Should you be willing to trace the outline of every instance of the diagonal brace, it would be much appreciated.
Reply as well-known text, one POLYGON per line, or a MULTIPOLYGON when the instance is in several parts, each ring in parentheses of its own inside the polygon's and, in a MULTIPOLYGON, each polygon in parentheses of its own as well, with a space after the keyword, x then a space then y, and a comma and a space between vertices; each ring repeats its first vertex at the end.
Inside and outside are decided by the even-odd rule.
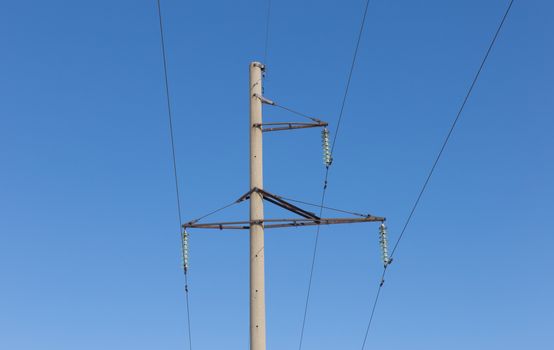
POLYGON ((287 210, 305 218, 315 220, 319 219, 319 217, 313 213, 305 210, 286 201, 280 197, 264 190, 258 188, 254 188, 239 198, 236 202, 241 202, 250 198, 251 194, 255 192, 261 195, 263 199, 287 210))

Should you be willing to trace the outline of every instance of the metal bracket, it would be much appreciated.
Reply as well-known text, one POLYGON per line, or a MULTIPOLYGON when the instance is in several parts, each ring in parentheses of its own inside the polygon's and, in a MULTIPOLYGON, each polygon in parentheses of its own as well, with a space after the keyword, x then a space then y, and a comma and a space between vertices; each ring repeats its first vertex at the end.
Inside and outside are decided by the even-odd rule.
POLYGON ((259 99, 262 103, 270 105, 275 105, 275 102, 267 98, 256 93, 254 93, 253 96, 259 99))

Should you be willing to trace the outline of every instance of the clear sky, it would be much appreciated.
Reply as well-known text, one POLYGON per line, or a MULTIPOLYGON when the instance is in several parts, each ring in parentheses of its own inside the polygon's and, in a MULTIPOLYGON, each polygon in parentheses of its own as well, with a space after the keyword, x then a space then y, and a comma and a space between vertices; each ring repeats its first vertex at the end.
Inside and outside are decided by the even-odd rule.
MULTIPOLYGON (((187 349, 186 324, 180 251, 155 1, 18 1, 1 1, 0 7, 0 348, 14 350, 187 349)), ((517 1, 391 266, 365 349, 549 349, 554 342, 553 229, 554 164, 553 157, 554 3, 544 0, 517 1)), ((371 4, 330 173, 327 205, 387 216, 391 241, 395 240, 506 7, 507 0, 393 1, 374 0, 371 4)), ((238 198, 248 188, 248 62, 263 58, 266 1, 163 1, 178 164, 184 219, 191 219, 238 198)), ((364 1, 273 0, 265 93, 269 98, 327 121, 335 128, 364 1)), ((304 349, 360 349, 381 268, 376 224, 322 227, 304 342, 304 349)), ((194 349, 246 349, 248 345, 248 233, 194 231, 191 240, 190 297, 194 349)), ((298 344, 315 230, 311 228, 268 231, 266 243, 268 349, 295 349, 298 344)), ((265 135, 265 187, 273 193, 316 202, 320 196, 323 173, 319 131, 307 130, 265 135)), ((267 121, 297 120, 293 116, 266 106, 264 116, 267 121)), ((246 203, 213 219, 247 218, 246 203)), ((268 208, 268 217, 282 213, 268 208)))

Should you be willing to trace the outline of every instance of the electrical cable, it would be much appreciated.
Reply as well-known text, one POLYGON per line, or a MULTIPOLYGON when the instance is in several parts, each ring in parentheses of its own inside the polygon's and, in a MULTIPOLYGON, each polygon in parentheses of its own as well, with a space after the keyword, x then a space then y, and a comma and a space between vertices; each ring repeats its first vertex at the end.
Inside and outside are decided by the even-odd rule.
MULTIPOLYGON (((312 256, 312 260, 311 265, 309 277, 308 288, 306 296, 301 332, 299 346, 299 350, 302 348, 305 326, 311 290, 314 269, 317 255, 317 251, 320 231, 321 226, 318 224, 316 231, 312 256)), ((319 215, 321 218, 323 211, 323 206, 325 198, 327 186, 326 184, 327 182, 328 166, 326 169, 325 184, 322 193, 319 215)))
POLYGON ((399 237, 397 240, 391 253, 391 257, 393 256, 399 244, 410 221, 429 182, 448 142, 453 132, 476 83, 493 47, 500 32, 513 4, 514 0, 510 0, 509 4, 488 48, 484 57, 478 69, 455 118, 440 149, 425 181, 414 204, 406 221, 399 237))
POLYGON ((236 200, 226 205, 212 211, 198 218, 191 221, 192 222, 197 222, 207 217, 217 213, 238 203, 240 202, 236 200))
POLYGON ((350 85, 354 70, 358 52, 366 20, 370 0, 367 0, 366 2, 362 20, 360 27, 354 52, 350 68, 347 82, 341 105, 337 126, 335 132, 331 149, 331 153, 333 153, 336 144, 336 140, 339 133, 340 126, 344 112, 345 107, 350 85))
POLYGON ((269 36, 270 28, 270 21, 272 4, 272 0, 268 0, 266 16, 265 40, 264 49, 264 60, 262 63, 266 66, 267 66, 268 54, 269 36))
MULTIPOLYGON (((490 43, 487 50, 475 75, 462 103, 445 138, 425 181, 414 203, 397 240, 396 241, 391 253, 390 258, 392 259, 404 234, 423 195, 438 163, 454 130, 468 100, 475 86, 477 81, 502 28, 509 13, 512 7, 514 0, 510 0, 502 18, 490 43)), ((384 268, 378 290, 374 300, 361 349, 363 350, 365 346, 371 325, 382 287, 383 287, 388 265, 387 264, 384 268)))
MULTIPOLYGON (((181 206, 176 157, 173 124, 173 116, 171 106, 171 100, 168 79, 167 61, 164 35, 162 14, 160 0, 157 0, 157 5, 159 25, 160 37, 162 54, 165 90, 167 108, 171 149, 172 155, 173 171, 176 195, 180 237, 182 247, 184 242, 181 232, 182 228, 182 221, 181 206)), ((185 291, 186 307, 188 331, 189 349, 192 350, 190 307, 189 299, 188 276, 187 269, 184 270, 185 282, 185 291)))
POLYGON ((282 109, 294 114, 313 121, 315 122, 319 122, 322 120, 316 119, 318 118, 310 117, 309 115, 299 112, 295 110, 281 105, 273 101, 271 105, 282 109))
MULTIPOLYGON (((365 6, 360 27, 358 34, 354 52, 343 97, 336 129, 331 149, 331 155, 335 148, 337 136, 342 119, 347 98, 352 77, 360 44, 366 20, 370 0, 366 0, 365 6)), ((302 348, 304 334, 310 295, 314 269, 316 260, 317 252, 320 230, 320 226, 317 226, 316 235, 314 242, 314 246, 310 271, 303 318, 300 337, 299 350, 302 348)), ((328 185, 328 180, 330 164, 326 166, 319 215, 321 218, 323 210, 325 197, 328 185)))
MULTIPOLYGON (((362 217, 366 217, 371 216, 367 214, 363 214, 355 212, 330 207, 326 206, 323 206, 323 208, 329 210, 342 213, 349 214, 362 217)), ((321 205, 300 200, 293 199, 288 197, 280 196, 279 197, 281 198, 288 201, 307 205, 317 207, 321 207, 321 205)))

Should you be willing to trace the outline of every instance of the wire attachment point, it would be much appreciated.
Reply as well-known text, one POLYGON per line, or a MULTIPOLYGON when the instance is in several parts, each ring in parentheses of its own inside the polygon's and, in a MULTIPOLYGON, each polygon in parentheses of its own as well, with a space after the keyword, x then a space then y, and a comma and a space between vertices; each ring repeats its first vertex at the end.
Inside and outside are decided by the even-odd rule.
POLYGON ((275 102, 265 97, 258 94, 254 94, 253 96, 259 99, 262 103, 270 105, 275 105, 275 102))

